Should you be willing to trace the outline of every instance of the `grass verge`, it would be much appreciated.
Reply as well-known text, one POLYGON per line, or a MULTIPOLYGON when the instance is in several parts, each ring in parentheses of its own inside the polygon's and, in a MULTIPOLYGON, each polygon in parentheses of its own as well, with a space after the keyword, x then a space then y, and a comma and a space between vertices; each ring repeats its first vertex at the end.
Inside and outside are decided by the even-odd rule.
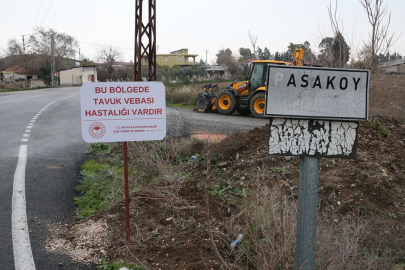
POLYGON ((0 89, 0 93, 9 92, 13 92, 24 91, 35 90, 40 89, 51 88, 49 87, 37 87, 33 88, 25 88, 9 89, 0 89))

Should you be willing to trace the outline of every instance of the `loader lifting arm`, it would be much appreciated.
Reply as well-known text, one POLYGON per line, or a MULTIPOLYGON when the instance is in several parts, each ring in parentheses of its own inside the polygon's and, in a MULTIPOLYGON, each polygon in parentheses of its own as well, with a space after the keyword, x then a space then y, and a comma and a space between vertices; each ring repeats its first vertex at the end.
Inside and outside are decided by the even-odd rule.
POLYGON ((295 51, 294 58, 293 62, 294 66, 303 66, 304 62, 304 58, 303 60, 304 55, 304 51, 301 47, 300 49, 296 48, 295 51))

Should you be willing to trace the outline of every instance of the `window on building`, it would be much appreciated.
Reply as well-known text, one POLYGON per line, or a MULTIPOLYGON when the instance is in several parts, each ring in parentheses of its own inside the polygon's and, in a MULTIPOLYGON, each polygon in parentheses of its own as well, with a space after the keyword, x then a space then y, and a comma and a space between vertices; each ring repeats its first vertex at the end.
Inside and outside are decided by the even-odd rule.
POLYGON ((145 57, 145 62, 148 62, 148 57, 145 57))
POLYGON ((181 56, 179 56, 179 60, 177 61, 181 62, 181 56))
POLYGON ((164 56, 164 61, 166 62, 170 61, 168 59, 168 56, 164 56))

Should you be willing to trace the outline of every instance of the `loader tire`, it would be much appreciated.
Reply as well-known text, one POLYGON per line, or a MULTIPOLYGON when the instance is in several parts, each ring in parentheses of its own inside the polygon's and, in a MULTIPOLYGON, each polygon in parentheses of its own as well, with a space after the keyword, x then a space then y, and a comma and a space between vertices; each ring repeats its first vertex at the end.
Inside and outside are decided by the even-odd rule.
POLYGON ((250 114, 250 110, 249 108, 245 108, 239 107, 235 110, 241 115, 248 115, 250 114))
POLYGON ((228 91, 224 91, 220 93, 216 99, 215 103, 217 111, 221 114, 228 115, 233 114, 235 111, 238 104, 236 98, 233 93, 232 93, 228 91))
POLYGON ((265 96, 264 92, 260 92, 256 94, 255 94, 251 100, 250 105, 250 110, 254 117, 258 118, 262 118, 264 117, 265 101, 265 96))

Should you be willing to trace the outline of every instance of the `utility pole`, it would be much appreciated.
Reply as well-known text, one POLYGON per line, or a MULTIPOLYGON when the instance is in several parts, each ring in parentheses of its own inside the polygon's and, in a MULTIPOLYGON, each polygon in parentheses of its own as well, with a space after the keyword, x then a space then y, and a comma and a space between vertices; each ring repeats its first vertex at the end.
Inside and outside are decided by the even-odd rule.
POLYGON ((142 81, 141 67, 141 63, 142 57, 146 56, 148 58, 149 72, 147 80, 150 81, 156 81, 156 0, 145 0, 145 2, 148 2, 148 10, 147 14, 143 14, 143 0, 135 0, 135 39, 134 72, 134 81, 142 81), (146 18, 145 23, 143 21, 144 18, 146 18))
POLYGON ((54 47, 54 33, 52 33, 51 36, 51 86, 53 87, 55 83, 55 76, 54 78, 55 72, 55 64, 54 47))
POLYGON ((205 62, 207 67, 208 64, 207 59, 207 54, 209 51, 210 50, 206 50, 206 62, 205 62))
POLYGON ((25 35, 22 35, 23 47, 24 63, 25 72, 24 70, 25 74, 26 72, 25 77, 25 87, 27 87, 27 63, 26 59, 25 46, 25 38, 24 40, 25 35))
POLYGON ((79 61, 81 61, 81 60, 80 47, 79 50, 79 61))
POLYGON ((25 35, 20 35, 22 36, 23 44, 23 51, 25 54, 25 38, 24 40, 25 35))

